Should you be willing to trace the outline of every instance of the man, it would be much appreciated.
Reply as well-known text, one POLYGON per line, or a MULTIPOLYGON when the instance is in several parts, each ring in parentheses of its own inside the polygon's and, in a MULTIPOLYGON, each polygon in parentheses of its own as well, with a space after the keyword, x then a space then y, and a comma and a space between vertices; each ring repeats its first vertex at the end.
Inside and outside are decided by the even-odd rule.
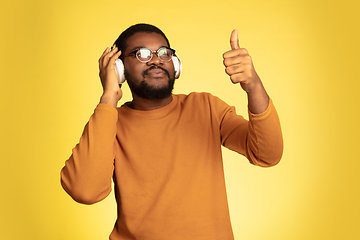
POLYGON ((80 203, 92 204, 102 200, 111 192, 112 177, 115 184, 114 190, 118 206, 118 218, 110 236, 110 240, 131 239, 162 240, 190 239, 223 240, 234 239, 229 214, 225 185, 221 149, 222 145, 247 157, 252 164, 267 167, 276 165, 282 156, 283 144, 279 120, 275 109, 254 69, 251 58, 246 50, 239 47, 236 29, 232 32, 230 40, 231 50, 223 54, 226 71, 233 83, 239 83, 248 95, 249 121, 236 114, 234 108, 208 93, 192 93, 188 95, 172 94, 175 75, 173 60, 169 59, 174 53, 165 35, 156 27, 145 24, 137 24, 127 29, 119 37, 113 50, 107 48, 99 59, 100 77, 103 87, 103 92, 99 103, 84 130, 82 137, 61 172, 61 183, 66 192, 80 203), (115 62, 119 57, 123 62, 126 79, 131 89, 133 100, 118 108, 117 104, 122 95, 115 70, 115 62))

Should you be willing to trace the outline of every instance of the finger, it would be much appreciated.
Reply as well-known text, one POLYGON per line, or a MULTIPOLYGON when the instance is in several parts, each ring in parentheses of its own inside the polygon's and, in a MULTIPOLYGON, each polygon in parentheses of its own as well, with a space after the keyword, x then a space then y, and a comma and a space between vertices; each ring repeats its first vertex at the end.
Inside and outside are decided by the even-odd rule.
POLYGON ((233 65, 225 68, 225 72, 230 76, 235 74, 242 73, 245 71, 245 67, 243 65, 239 64, 235 65, 233 65))
POLYGON ((112 56, 109 62, 109 65, 114 65, 116 60, 120 57, 121 53, 122 53, 121 50, 119 51, 112 56))
POLYGON ((234 29, 231 34, 230 41, 230 43, 232 50, 237 49, 239 49, 240 48, 238 36, 238 30, 236 29, 234 29))
POLYGON ((231 50, 229 51, 224 53, 223 56, 224 61, 223 62, 225 66, 228 66, 236 64, 242 62, 246 62, 248 61, 250 56, 248 52, 245 48, 239 48, 241 49, 231 50))
POLYGON ((235 83, 239 83, 245 81, 244 77, 244 73, 242 71, 241 73, 237 73, 230 76, 230 80, 235 84, 235 83))
POLYGON ((108 46, 102 54, 98 61, 99 63, 99 68, 102 68, 103 64, 103 59, 105 55, 109 52, 109 48, 108 46))
POLYGON ((105 58, 106 57, 110 59, 112 56, 113 58, 113 55, 117 52, 118 48, 117 47, 113 48, 115 49, 109 50, 107 54, 105 54, 105 58))
POLYGON ((116 54, 116 58, 119 58, 121 56, 122 52, 120 49, 116 54))
POLYGON ((109 53, 109 47, 107 47, 102 54, 99 60, 103 58, 105 56, 106 56, 107 53, 109 53))
MULTIPOLYGON (((104 55, 102 61, 102 66, 104 67, 108 66, 111 60, 114 56, 116 53, 118 49, 116 46, 115 48, 104 55)), ((116 58, 114 61, 115 63, 116 58)))

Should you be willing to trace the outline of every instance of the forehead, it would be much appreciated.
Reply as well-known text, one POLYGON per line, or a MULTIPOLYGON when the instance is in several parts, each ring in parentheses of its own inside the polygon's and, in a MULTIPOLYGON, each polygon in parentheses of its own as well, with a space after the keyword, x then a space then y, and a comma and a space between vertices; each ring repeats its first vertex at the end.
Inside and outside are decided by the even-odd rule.
POLYGON ((159 49, 161 47, 165 46, 169 47, 164 37, 161 35, 157 33, 150 33, 140 32, 135 34, 127 39, 127 47, 125 52, 130 52, 135 49, 141 47, 146 47, 151 49, 155 51, 159 49))

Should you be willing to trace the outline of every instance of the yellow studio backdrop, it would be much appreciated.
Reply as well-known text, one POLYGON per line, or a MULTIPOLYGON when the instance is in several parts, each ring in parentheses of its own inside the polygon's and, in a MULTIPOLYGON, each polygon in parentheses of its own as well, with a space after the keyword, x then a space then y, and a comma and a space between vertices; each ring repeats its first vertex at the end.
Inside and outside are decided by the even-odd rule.
MULTIPOLYGON (((257 70, 280 115, 285 143, 284 155, 279 165, 268 170, 250 165, 244 157, 224 149, 224 161, 232 223, 236 239, 257 240, 360 239, 359 146, 359 25, 359 2, 355 0, 331 1, 306 0, 204 1, 189 0, 177 1, 98 1, 72 0, 54 1, 36 0, 1 1, 1 96, 0 155, 1 159, 0 238, 8 240, 32 239, 37 240, 91 240, 108 239, 116 217, 116 207, 113 194, 100 203, 88 207, 75 202, 61 189, 59 172, 81 135, 83 128, 98 102, 102 91, 98 75, 97 61, 104 49, 111 44, 124 29, 133 24, 143 22, 154 24, 164 31, 183 62, 183 74, 175 85, 175 93, 188 93, 192 91, 207 91, 236 106, 238 113, 247 115, 246 95, 240 87, 231 83, 222 66, 222 54, 230 49, 229 40, 231 31, 236 27, 239 31, 240 45, 248 49, 257 70)), ((131 99, 126 83, 122 103, 131 99)))

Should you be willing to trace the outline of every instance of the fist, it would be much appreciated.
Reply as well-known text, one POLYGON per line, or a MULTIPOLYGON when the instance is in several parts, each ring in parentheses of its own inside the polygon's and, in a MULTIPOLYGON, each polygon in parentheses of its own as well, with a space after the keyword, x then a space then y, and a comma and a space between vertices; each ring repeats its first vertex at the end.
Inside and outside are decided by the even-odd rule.
POLYGON ((240 48, 239 43, 238 36, 238 32, 236 29, 232 31, 230 39, 231 50, 224 53, 223 56, 223 63, 225 67, 225 72, 229 75, 231 80, 234 84, 239 83, 243 89, 247 92, 251 91, 251 90, 256 84, 260 83, 260 79, 257 74, 254 68, 253 64, 252 59, 248 52, 245 48, 240 48))

